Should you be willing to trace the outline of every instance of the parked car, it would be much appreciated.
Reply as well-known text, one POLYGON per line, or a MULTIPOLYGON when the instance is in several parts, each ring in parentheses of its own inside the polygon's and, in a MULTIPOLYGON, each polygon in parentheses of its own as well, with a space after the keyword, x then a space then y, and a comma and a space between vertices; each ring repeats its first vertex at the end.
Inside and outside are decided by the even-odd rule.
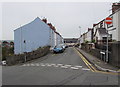
POLYGON ((50 47, 50 51, 52 52, 54 48, 55 47, 50 47))
POLYGON ((61 44, 59 45, 63 47, 63 50, 65 50, 66 46, 63 44, 61 44))
POLYGON ((73 47, 73 45, 68 45, 68 47, 73 47))
POLYGON ((6 61, 4 59, 2 62, 3 67, 4 66, 6 65, 6 61))
POLYGON ((68 48, 68 45, 66 45, 65 48, 68 48))
POLYGON ((60 45, 56 46, 55 46, 53 50, 54 53, 60 53, 64 52, 64 48, 60 45))

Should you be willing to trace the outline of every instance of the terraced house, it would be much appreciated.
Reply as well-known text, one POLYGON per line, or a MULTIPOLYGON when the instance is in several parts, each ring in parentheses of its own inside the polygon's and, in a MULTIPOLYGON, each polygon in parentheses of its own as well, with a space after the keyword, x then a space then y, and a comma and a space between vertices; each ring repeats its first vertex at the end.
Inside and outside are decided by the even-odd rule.
POLYGON ((41 20, 38 16, 36 19, 29 23, 15 30, 14 31, 14 50, 15 54, 20 54, 26 52, 30 52, 37 49, 37 48, 45 46, 54 46, 58 44, 56 43, 61 44, 63 43, 63 39, 61 35, 58 32, 57 34, 56 30, 54 26, 53 27, 51 23, 47 23, 47 20, 45 19, 41 20), (60 38, 55 38, 58 37, 60 38))
POLYGON ((115 40, 116 41, 120 41, 120 3, 113 3, 112 10, 112 14, 108 16, 112 18, 112 24, 106 26, 106 30, 107 28, 109 35, 110 33, 110 37, 114 43, 115 40))
POLYGON ((113 3, 112 8, 112 15, 111 13, 108 17, 112 18, 112 24, 107 25, 105 22, 105 19, 104 19, 98 23, 96 25, 95 23, 93 27, 94 31, 95 35, 94 34, 95 37, 93 38, 97 41, 96 42, 100 43, 105 41, 107 37, 107 34, 105 34, 106 32, 107 29, 109 36, 108 35, 109 41, 110 42, 116 42, 120 41, 120 3, 113 3), (99 31, 100 28, 100 31, 105 31, 103 32, 104 34, 104 35, 100 36, 102 35, 97 35, 96 37, 96 32, 99 31), (103 37, 99 40, 98 41, 98 37, 103 37), (105 30, 102 30, 103 29, 105 30))

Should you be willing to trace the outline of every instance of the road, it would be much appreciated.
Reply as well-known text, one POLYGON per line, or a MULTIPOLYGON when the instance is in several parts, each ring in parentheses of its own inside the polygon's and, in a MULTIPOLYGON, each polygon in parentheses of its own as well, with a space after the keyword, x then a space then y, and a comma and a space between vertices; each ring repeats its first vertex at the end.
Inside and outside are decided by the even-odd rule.
POLYGON ((118 76, 116 75, 109 74, 96 72, 92 72, 86 65, 75 50, 75 49, 71 47, 72 48, 67 48, 64 53, 54 54, 53 53, 49 53, 48 55, 38 59, 34 60, 31 61, 21 65, 11 66, 4 66, 2 70, 3 75, 3 85, 118 85, 118 76))

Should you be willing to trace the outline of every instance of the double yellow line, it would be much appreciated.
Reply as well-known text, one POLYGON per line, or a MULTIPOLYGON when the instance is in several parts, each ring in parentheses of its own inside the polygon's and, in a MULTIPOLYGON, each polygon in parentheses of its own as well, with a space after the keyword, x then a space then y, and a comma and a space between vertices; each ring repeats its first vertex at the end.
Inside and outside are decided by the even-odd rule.
POLYGON ((93 65, 89 63, 82 54, 79 53, 81 52, 76 51, 78 50, 74 48, 76 52, 77 52, 80 57, 88 67, 92 72, 95 72, 97 70, 92 66, 93 65))
POLYGON ((114 72, 110 72, 100 71, 98 70, 87 60, 86 59, 78 50, 74 48, 74 49, 78 54, 80 57, 84 62, 87 66, 92 72, 97 72, 106 74, 119 75, 118 73, 114 72))

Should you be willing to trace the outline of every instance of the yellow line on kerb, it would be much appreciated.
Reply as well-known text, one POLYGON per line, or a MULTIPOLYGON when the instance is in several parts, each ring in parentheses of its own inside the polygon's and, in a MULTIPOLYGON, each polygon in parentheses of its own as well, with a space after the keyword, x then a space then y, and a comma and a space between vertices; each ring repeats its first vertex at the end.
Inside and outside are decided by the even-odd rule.
POLYGON ((80 57, 84 62, 87 66, 92 72, 96 71, 96 69, 86 60, 82 54, 81 54, 74 48, 76 52, 77 52, 80 57), (91 69, 91 67, 92 67, 92 68, 91 69))
POLYGON ((116 75, 120 75, 119 73, 110 72, 100 71, 97 70, 96 72, 100 73, 109 74, 116 75))
POLYGON ((92 63, 91 65, 79 51, 78 53, 78 50, 74 48, 74 49, 78 54, 80 57, 84 62, 91 71, 94 72, 102 73, 106 74, 119 75, 119 73, 109 72, 101 71, 94 69, 96 68, 92 66, 92 63))

